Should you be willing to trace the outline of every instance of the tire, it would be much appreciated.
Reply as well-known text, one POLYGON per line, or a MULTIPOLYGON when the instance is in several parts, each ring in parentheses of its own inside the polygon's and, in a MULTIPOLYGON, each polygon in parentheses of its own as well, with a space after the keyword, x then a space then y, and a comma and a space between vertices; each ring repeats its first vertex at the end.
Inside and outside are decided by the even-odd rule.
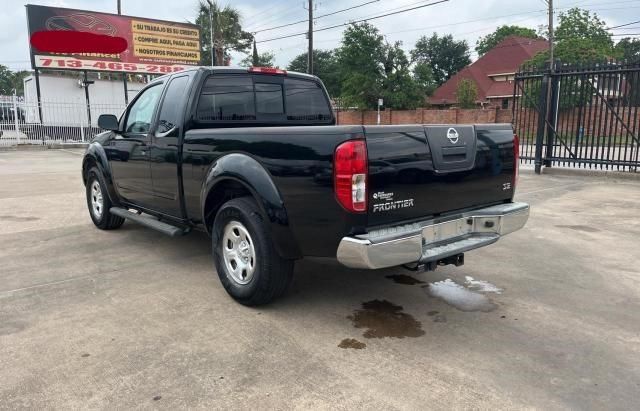
POLYGON ((89 170, 86 186, 86 194, 87 204, 90 216, 95 226, 103 230, 110 230, 119 228, 124 223, 125 219, 110 213, 110 209, 112 204, 109 198, 106 186, 97 168, 94 167, 89 170))
POLYGON ((244 305, 253 306, 266 304, 277 298, 281 297, 287 290, 292 278, 294 261, 281 258, 275 249, 270 233, 255 201, 249 197, 241 197, 226 202, 217 213, 212 229, 212 243, 214 262, 220 280, 225 289, 235 300, 244 305))

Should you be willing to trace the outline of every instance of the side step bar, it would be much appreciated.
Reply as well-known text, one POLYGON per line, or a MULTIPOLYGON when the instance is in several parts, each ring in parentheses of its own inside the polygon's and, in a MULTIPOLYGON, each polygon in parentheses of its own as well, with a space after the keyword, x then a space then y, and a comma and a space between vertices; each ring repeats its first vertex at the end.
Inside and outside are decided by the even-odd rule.
POLYGON ((129 220, 155 230, 172 237, 180 236, 186 234, 187 230, 158 220, 152 217, 144 216, 141 215, 124 208, 116 207, 111 207, 110 212, 115 215, 129 220))

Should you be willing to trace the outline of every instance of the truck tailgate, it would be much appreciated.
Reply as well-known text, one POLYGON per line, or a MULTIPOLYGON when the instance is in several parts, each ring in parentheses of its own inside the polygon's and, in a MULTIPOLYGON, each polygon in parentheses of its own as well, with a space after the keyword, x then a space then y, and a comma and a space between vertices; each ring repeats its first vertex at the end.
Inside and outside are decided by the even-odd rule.
POLYGON ((514 190, 513 176, 515 172, 513 131, 510 124, 485 125, 437 125, 365 126, 365 133, 369 163, 368 226, 385 225, 434 216, 449 212, 508 201, 513 198, 514 190))

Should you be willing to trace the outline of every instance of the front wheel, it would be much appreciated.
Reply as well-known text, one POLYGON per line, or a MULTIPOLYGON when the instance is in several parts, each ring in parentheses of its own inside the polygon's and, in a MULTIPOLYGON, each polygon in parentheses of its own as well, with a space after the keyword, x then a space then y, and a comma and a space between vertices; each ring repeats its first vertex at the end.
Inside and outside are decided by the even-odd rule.
POLYGON ((94 167, 89 172, 86 185, 86 192, 87 204, 91 218, 95 226, 103 230, 107 230, 119 228, 124 222, 124 218, 111 214, 110 209, 112 205, 108 195, 106 186, 100 177, 99 170, 94 167))
POLYGON ((235 299, 243 305, 258 305, 265 304, 279 297, 285 293, 292 278, 294 261, 281 258, 275 249, 270 233, 255 202, 250 197, 241 197, 229 201, 222 206, 216 216, 212 230, 212 241, 214 261, 218 275, 226 291, 235 299))

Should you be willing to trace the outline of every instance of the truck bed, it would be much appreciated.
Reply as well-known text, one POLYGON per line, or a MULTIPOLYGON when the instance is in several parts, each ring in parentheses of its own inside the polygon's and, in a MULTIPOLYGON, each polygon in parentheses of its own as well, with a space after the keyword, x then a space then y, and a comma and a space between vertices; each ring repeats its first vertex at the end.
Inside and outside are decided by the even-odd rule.
POLYGON ((287 220, 303 255, 334 256, 341 238, 346 235, 360 235, 381 226, 398 225, 510 201, 513 196, 514 155, 513 150, 513 134, 510 124, 498 125, 431 126, 413 125, 385 126, 310 126, 231 128, 190 130, 184 135, 183 156, 183 171, 186 209, 189 216, 199 216, 202 183, 208 170, 220 156, 233 152, 246 154, 256 159, 270 174, 286 205, 287 220), (340 143, 354 139, 366 139, 369 160, 368 207, 365 213, 358 214, 348 213, 336 202, 333 183, 334 150, 340 143), (445 135, 452 126, 458 132, 458 141, 453 145, 445 135))

